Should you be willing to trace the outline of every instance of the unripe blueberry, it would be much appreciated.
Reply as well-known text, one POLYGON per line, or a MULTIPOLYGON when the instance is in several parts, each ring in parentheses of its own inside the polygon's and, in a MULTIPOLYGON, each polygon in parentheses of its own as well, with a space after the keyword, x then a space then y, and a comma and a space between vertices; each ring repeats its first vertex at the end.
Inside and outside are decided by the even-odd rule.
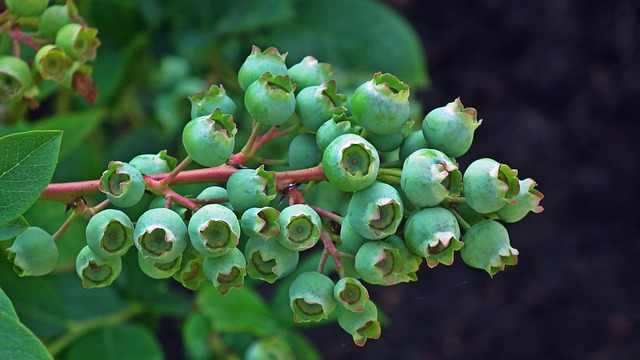
POLYGON ((418 207, 431 207, 439 204, 448 197, 453 197, 459 195, 462 187, 462 175, 455 164, 443 152, 433 149, 420 149, 411 154, 404 162, 401 174, 401 186, 404 193, 409 194, 408 198, 411 203, 418 207))
POLYGON ((94 254, 88 246, 85 246, 79 253, 76 259, 76 272, 82 281, 83 287, 88 289, 93 288, 97 288, 109 286, 120 274, 122 269, 122 262, 121 257, 117 257, 106 259, 104 259, 94 254))
POLYGON ((232 99, 227 95, 223 85, 212 85, 209 90, 200 92, 188 98, 191 104, 191 119, 209 115, 217 108, 219 108, 223 114, 227 114, 235 116, 236 112, 236 106, 232 99))
POLYGON ((218 199, 227 200, 227 201, 219 202, 220 204, 225 206, 233 210, 233 208, 228 201, 228 196, 227 190, 223 187, 219 186, 210 186, 201 191, 195 199, 202 200, 209 200, 218 199))
POLYGON ((370 299, 364 303, 364 310, 361 312, 355 312, 340 308, 338 315, 338 322, 341 328, 352 336, 355 344, 359 346, 363 346, 368 338, 378 339, 381 333, 381 329, 376 306, 370 299))
POLYGON ((430 147, 440 150, 451 157, 458 157, 466 153, 472 144, 474 132, 481 123, 477 118, 477 111, 473 108, 465 108, 458 97, 456 100, 442 107, 433 110, 426 115, 422 124, 422 131, 425 138, 430 147))
POLYGON ((249 237, 261 237, 264 241, 268 238, 275 237, 280 231, 280 227, 278 220, 280 213, 277 209, 270 207, 254 207, 246 210, 242 215, 240 222, 242 232, 249 237))
POLYGON ((289 344, 279 337, 273 337, 261 338, 251 343, 245 352, 243 359, 246 360, 265 360, 269 359, 278 360, 294 360, 295 358, 294 354, 289 344))
POLYGON ((403 264, 399 249, 395 248, 383 241, 369 241, 361 246, 355 257, 355 268, 363 280, 370 284, 387 285, 392 285, 398 283, 398 276, 403 275, 403 264))
POLYGON ((296 97, 296 113, 301 122, 304 127, 313 132, 317 131, 320 126, 334 115, 343 113, 347 110, 344 106, 347 99, 346 95, 338 94, 335 80, 330 80, 320 85, 307 87, 301 90, 296 97))
POLYGON ((337 303, 333 295, 335 284, 330 278, 323 274, 316 271, 308 271, 302 273, 296 277, 290 285, 289 292, 290 305, 293 311, 295 322, 316 322, 325 319, 335 310, 337 303))
POLYGON ((140 216, 134 227, 134 243, 137 249, 142 252, 143 257, 151 259, 156 262, 163 263, 171 262, 181 255, 187 246, 188 238, 188 233, 187 228, 180 216, 172 210, 164 208, 157 208, 148 210, 140 216))
POLYGON ((52 5, 44 10, 41 16, 38 25, 38 30, 42 35, 44 37, 48 39, 54 39, 59 29, 71 22, 70 14, 68 5, 52 5))
POLYGON ((369 293, 362 283, 357 279, 350 277, 344 277, 337 282, 333 290, 333 294, 335 299, 339 305, 348 310, 354 312, 364 312, 365 303, 369 300, 369 293))
POLYGON ((247 260, 247 272, 250 277, 272 283, 281 278, 289 274, 296 269, 299 259, 299 252, 285 248, 277 242, 276 238, 268 238, 266 241, 259 237, 251 237, 247 242, 244 253, 247 260))
POLYGON ((539 213, 543 211, 543 207, 539 205, 540 202, 544 197, 542 193, 534 188, 538 184, 530 178, 519 180, 520 193, 514 198, 516 204, 508 203, 495 213, 503 222, 511 223, 519 221, 527 215, 531 211, 535 213, 539 213))
POLYGON ((41 228, 35 227, 29 227, 19 235, 15 239, 11 247, 7 249, 7 257, 12 264, 15 272, 20 276, 41 276, 50 273, 55 267, 58 261, 59 253, 55 241, 51 235, 41 228))
POLYGON ((417 272, 422 262, 422 258, 411 251, 409 249, 404 239, 396 235, 392 235, 385 239, 388 245, 399 250, 400 257, 403 264, 403 271, 398 275, 397 282, 406 282, 417 281, 417 272))
POLYGON ((331 65, 327 63, 319 63, 317 59, 311 56, 305 56, 300 63, 294 65, 287 70, 291 78, 292 83, 296 83, 298 91, 308 87, 319 85, 330 79, 333 73, 333 69, 331 65))
POLYGON ((253 119, 260 123, 270 126, 280 125, 288 121, 295 112, 296 101, 294 95, 295 85, 292 85, 289 76, 273 75, 270 73, 266 73, 250 85, 246 90, 244 100, 247 111, 253 119))
POLYGON ((35 17, 40 15, 46 8, 48 4, 48 0, 4 0, 6 6, 15 14, 22 17, 35 17))
MULTIPOLYGON (((149 203, 149 209, 162 208, 166 208, 167 199, 163 197, 156 197, 149 203)), ((184 220, 186 216, 188 211, 189 210, 177 204, 176 202, 172 201, 169 209, 175 212, 184 220)))
POLYGON ((303 133, 295 136, 290 142, 288 152, 288 159, 289 169, 296 170, 309 168, 318 165, 321 161, 322 157, 322 153, 318 147, 315 135, 307 133, 303 133))
POLYGON ((344 218, 340 228, 341 250, 353 254, 355 254, 361 246, 369 240, 356 231, 350 223, 348 213, 344 218))
POLYGON ((13 99, 19 98, 32 86, 32 78, 31 71, 28 64, 23 60, 17 57, 5 55, 6 56, 0 56, 0 102, 2 102, 13 99))
POLYGON ((268 48, 263 51, 259 48, 253 45, 251 54, 249 55, 241 66, 238 72, 238 81, 241 89, 246 91, 249 86, 264 74, 268 72, 274 75, 288 75, 288 71, 285 62, 286 54, 280 54, 278 50, 272 47, 268 48))
POLYGON ((235 214, 233 211, 222 205, 218 204, 209 204, 204 206, 194 213, 189 221, 188 230, 191 243, 195 250, 206 256, 210 256, 215 257, 224 255, 236 247, 238 243, 240 234, 240 226, 235 214))
POLYGON ((410 216, 405 224, 404 233, 405 240, 408 247, 413 253, 425 258, 429 267, 435 267, 438 263, 442 263, 446 265, 451 265, 454 259, 454 251, 460 249, 463 244, 459 241, 460 237, 460 227, 454 215, 449 211, 441 207, 436 207, 432 208, 426 208, 415 212, 410 216))
POLYGON ((104 193, 113 205, 120 207, 130 207, 136 204, 141 200, 145 190, 145 183, 142 174, 134 167, 127 163, 119 161, 111 161, 108 166, 108 169, 101 175, 99 185, 99 190, 104 193))
POLYGON ((483 214, 479 213, 471 208, 466 202, 455 203, 455 210, 458 214, 467 224, 472 225, 480 221, 485 220, 489 218, 489 216, 493 216, 493 214, 483 214))
POLYGON ((179 282, 186 288, 192 290, 197 290, 202 282, 206 280, 206 277, 204 271, 204 262, 205 256, 193 248, 189 242, 182 254, 182 258, 179 270, 175 272, 172 276, 175 280, 179 282))
POLYGON ((476 160, 468 166, 463 175, 463 191, 466 202, 471 208, 479 213, 485 214, 497 211, 508 203, 515 203, 514 199, 520 191, 517 177, 517 170, 512 169, 507 166, 489 158, 482 158, 476 160))
POLYGON ((347 115, 345 112, 332 115, 331 119, 324 122, 318 129, 316 133, 316 142, 321 151, 324 151, 332 141, 341 135, 348 134, 353 134, 360 135, 362 131, 362 128, 354 124, 355 120, 347 115))
POLYGON ((428 148, 428 145, 421 130, 417 130, 410 133, 404 140, 400 147, 400 151, 399 155, 400 157, 400 161, 404 162, 411 154, 417 150, 421 149, 428 148))
POLYGON ((340 190, 345 191, 355 191, 363 189, 371 185, 375 180, 378 174, 380 159, 377 150, 367 141, 358 135, 350 134, 346 134, 340 136, 332 141, 327 147, 323 153, 322 164, 324 173, 331 184, 340 190))
POLYGON ((89 60, 93 60, 96 56, 96 50, 100 43, 96 36, 97 36, 97 29, 91 28, 75 23, 69 23, 60 28, 56 35, 55 44, 61 48, 74 60, 81 62, 85 62, 89 60))
POLYGON ((132 166, 139 170, 143 174, 149 175, 167 173, 173 170, 177 166, 177 161, 175 158, 168 155, 166 150, 162 150, 157 154, 141 154, 134 157, 129 163, 132 166))
POLYGON ((223 295, 227 294, 232 288, 241 288, 244 283, 244 278, 246 274, 246 260, 243 254, 237 247, 226 254, 219 257, 205 257, 203 264, 203 270, 207 279, 212 282, 214 287, 223 295))
POLYGON ((366 136, 367 140, 380 152, 390 152, 399 148, 402 143, 404 139, 404 135, 400 132, 395 133, 391 134, 377 134, 372 132, 368 132, 366 136))
POLYGON ((485 270, 492 276, 498 272, 504 270, 506 265, 515 265, 517 262, 518 250, 510 246, 508 233, 504 226, 497 222, 492 220, 484 220, 472 226, 465 234, 463 238, 464 245, 460 252, 461 257, 466 264, 472 267, 485 270))
POLYGON ((403 203, 397 190, 390 185, 380 182, 375 182, 370 186, 362 190, 355 192, 349 204, 348 213, 349 222, 357 232, 367 239, 380 239, 386 237, 395 233, 403 217, 403 203))
POLYGON ((237 130, 236 126, 231 115, 224 114, 217 108, 213 113, 193 119, 185 125, 182 136, 182 141, 187 154, 195 161, 203 166, 212 167, 220 165, 224 163, 229 159, 233 152, 237 130))
POLYGON ((87 244, 95 255, 105 259, 123 256, 133 244, 133 225, 130 219, 124 212, 114 209, 106 209, 92 216, 87 225, 85 231, 87 240, 87 244))
POLYGON ((181 266, 182 255, 170 262, 166 263, 158 263, 154 261, 150 258, 145 258, 142 256, 142 252, 138 251, 137 253, 138 263, 141 270, 147 275, 152 278, 157 279, 162 279, 169 278, 179 270, 181 266))
POLYGON ((317 212, 307 205, 301 204, 296 204, 287 207, 282 210, 278 219, 278 223, 280 228, 280 232, 276 237, 277 241, 284 247, 291 250, 300 251, 308 249, 314 246, 320 238, 320 233, 322 226, 322 222, 317 212))
POLYGON ((263 207, 268 205, 275 197, 277 193, 276 186, 276 177, 275 172, 265 170, 262 164, 258 169, 241 169, 232 174, 227 181, 227 188, 229 200, 235 211, 241 213, 252 207, 263 207))
POLYGON ((57 82, 61 82, 64 81, 66 74, 72 66, 73 62, 69 56, 58 46, 47 44, 38 50, 35 57, 34 64, 36 69, 44 80, 53 80, 57 82))
POLYGON ((405 122, 409 120, 410 113, 409 94, 409 86, 390 74, 383 74, 379 72, 374 75, 373 79, 359 86, 352 95, 350 105, 353 116, 361 126, 370 131, 382 135, 400 132, 405 122))

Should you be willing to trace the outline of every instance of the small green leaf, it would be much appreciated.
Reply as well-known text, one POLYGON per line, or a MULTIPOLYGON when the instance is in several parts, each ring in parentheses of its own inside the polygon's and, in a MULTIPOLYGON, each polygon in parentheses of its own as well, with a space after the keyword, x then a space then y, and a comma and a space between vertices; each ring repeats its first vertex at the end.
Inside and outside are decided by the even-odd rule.
POLYGON ((154 336, 148 329, 137 325, 120 325, 112 327, 106 327, 89 333, 79 339, 69 348, 66 360, 83 360, 87 359, 98 360, 133 360, 146 359, 150 360, 159 359, 165 359, 161 348, 154 336))
POLYGON ((38 338, 28 329, 14 318, 4 313, 0 313, 0 359, 22 359, 26 360, 49 359, 53 359, 38 338))
POLYGON ((20 216, 13 220, 12 220, 5 224, 0 225, 0 241, 14 238, 19 235, 29 227, 28 222, 21 216, 20 216))
POLYGON ((19 319, 16 312, 14 307, 10 300, 1 288, 0 289, 0 313, 3 313, 13 318, 18 321, 19 321, 19 319))
POLYGON ((26 211, 39 197, 49 183, 56 165, 62 136, 62 131, 31 131, 8 135, 0 138, 0 224, 3 224, 17 217, 26 211))

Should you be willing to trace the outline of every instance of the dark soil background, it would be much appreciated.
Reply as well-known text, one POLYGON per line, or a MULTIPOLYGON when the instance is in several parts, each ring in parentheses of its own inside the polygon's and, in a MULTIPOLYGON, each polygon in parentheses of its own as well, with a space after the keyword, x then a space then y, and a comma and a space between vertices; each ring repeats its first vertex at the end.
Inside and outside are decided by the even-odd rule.
POLYGON ((398 1, 389 2, 410 20, 425 43, 432 83, 428 91, 418 94, 428 111, 460 97, 464 105, 476 108, 483 121, 471 151, 459 159, 463 168, 478 157, 491 157, 519 170, 519 178, 532 177, 545 196, 543 213, 525 218, 522 222, 508 226, 512 244, 520 251, 519 264, 493 277, 464 265, 459 257, 453 265, 421 270, 419 283, 372 289, 372 298, 390 316, 379 340, 369 340, 363 349, 357 349, 331 325, 312 331, 327 359, 640 359, 640 284, 638 220, 632 217, 638 201, 637 168, 640 164, 638 133, 640 90, 640 1, 523 0, 519 1, 494 0, 398 1))

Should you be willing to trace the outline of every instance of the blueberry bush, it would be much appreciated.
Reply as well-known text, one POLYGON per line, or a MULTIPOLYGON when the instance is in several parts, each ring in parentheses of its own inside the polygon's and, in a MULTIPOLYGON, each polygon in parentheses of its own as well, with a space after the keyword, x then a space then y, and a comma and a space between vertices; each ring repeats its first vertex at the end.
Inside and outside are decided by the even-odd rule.
POLYGON ((0 3, 0 132, 0 246, 6 256, 0 265, 0 358, 24 358, 144 358, 317 359, 321 355, 301 329, 311 324, 333 323, 358 346, 380 337, 385 319, 367 288, 417 281, 418 268, 453 265, 455 258, 492 276, 517 263, 518 251, 511 244, 506 226, 542 209, 535 180, 519 177, 518 171, 493 159, 479 158, 463 169, 456 159, 466 154, 481 123, 474 108, 464 106, 459 98, 425 113, 410 93, 428 84, 420 42, 405 22, 380 2, 353 0, 323 6, 311 1, 196 2, 186 10, 180 1, 88 1, 6 0, 0 3), (384 32, 366 20, 371 18, 386 19, 384 32))

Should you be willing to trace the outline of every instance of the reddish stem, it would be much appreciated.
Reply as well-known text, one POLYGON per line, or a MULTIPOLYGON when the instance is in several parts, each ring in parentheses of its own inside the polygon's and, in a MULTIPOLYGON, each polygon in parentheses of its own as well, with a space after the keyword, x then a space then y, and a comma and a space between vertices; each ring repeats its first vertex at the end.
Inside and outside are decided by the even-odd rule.
MULTIPOLYGON (((320 238, 326 251, 331 255, 335 263, 338 274, 341 279, 346 276, 344 267, 341 262, 340 257, 340 253, 335 246, 326 230, 322 229, 320 238)), ((321 268, 325 265, 321 257, 321 262, 317 268, 321 268)), ((325 262, 327 257, 324 257, 325 262)))

